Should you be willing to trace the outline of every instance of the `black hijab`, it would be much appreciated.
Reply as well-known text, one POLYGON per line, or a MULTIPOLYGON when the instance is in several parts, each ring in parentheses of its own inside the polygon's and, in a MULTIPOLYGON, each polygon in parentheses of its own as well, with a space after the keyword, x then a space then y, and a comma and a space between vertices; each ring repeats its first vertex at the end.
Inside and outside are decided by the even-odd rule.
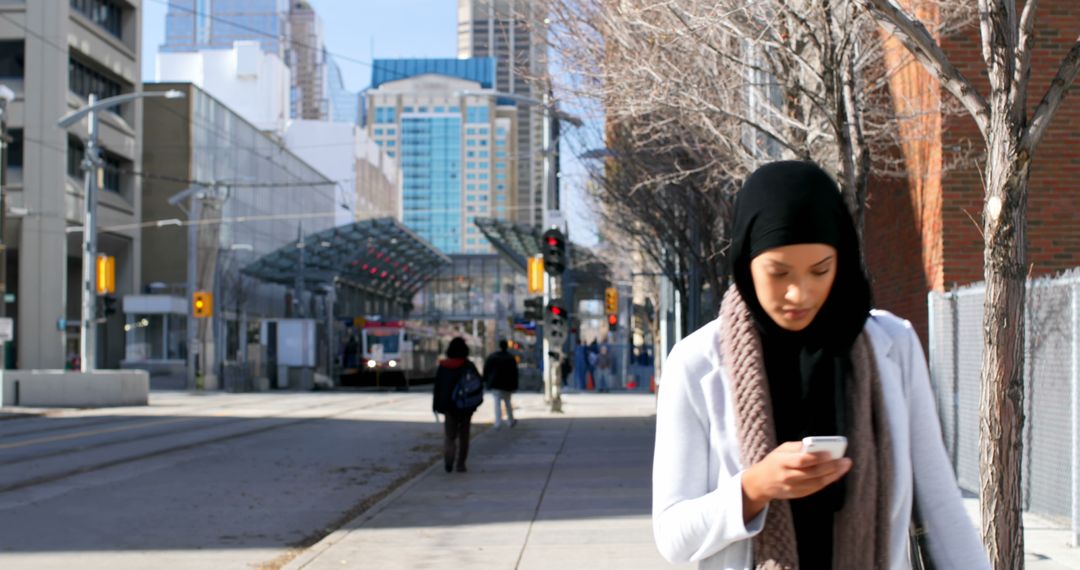
MULTIPOLYGON (((781 161, 764 165, 748 177, 736 198, 730 259, 732 277, 756 324, 762 340, 763 356, 769 384, 778 442, 793 441, 812 435, 848 435, 846 380, 851 373, 850 351, 869 315, 871 304, 870 285, 863 271, 856 229, 835 182, 818 166, 809 162, 781 161), (750 261, 764 251, 781 246, 808 243, 831 244, 837 251, 835 281, 825 302, 812 323, 802 331, 790 332, 775 323, 758 301, 750 271, 750 261)), ((844 490, 842 482, 809 497, 792 502, 801 565, 805 567, 831 567, 833 514, 843 506, 844 490)))

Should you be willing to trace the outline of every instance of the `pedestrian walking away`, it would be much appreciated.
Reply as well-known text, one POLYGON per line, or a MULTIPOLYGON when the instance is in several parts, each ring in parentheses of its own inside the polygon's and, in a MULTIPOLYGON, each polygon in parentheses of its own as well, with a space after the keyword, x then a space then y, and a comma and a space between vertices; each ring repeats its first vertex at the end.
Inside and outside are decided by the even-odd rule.
POLYGON ((586 347, 582 344, 580 339, 578 339, 574 350, 574 362, 573 366, 574 370, 575 388, 580 391, 584 391, 587 386, 587 380, 588 368, 586 352, 586 347))
POLYGON ((597 392, 608 392, 613 381, 612 374, 614 360, 610 352, 609 344, 605 343, 600 346, 595 365, 596 377, 596 388, 597 392))
POLYGON ((483 390, 482 377, 472 362, 468 359, 470 351, 463 337, 455 337, 449 344, 446 353, 446 358, 440 361, 436 373, 433 391, 433 409, 436 414, 444 414, 444 457, 445 469, 448 473, 455 468, 459 472, 467 472, 466 461, 468 456, 472 415, 482 402, 483 390))
POLYGON ((513 428, 517 423, 513 416, 511 397, 518 388, 518 364, 516 358, 508 350, 509 343, 503 339, 499 343, 500 350, 493 353, 484 361, 484 381, 493 392, 495 407, 494 428, 501 428, 503 424, 503 410, 505 406, 506 423, 513 428))
POLYGON ((653 475, 653 523, 655 540, 662 555, 673 563, 699 562, 702 569, 826 568, 899 570, 911 568, 914 555, 927 555, 936 569, 988 570, 989 561, 967 514, 943 443, 923 351, 911 324, 887 312, 873 309, 869 282, 863 271, 856 229, 835 182, 820 167, 808 162, 784 161, 764 165, 747 178, 735 201, 729 262, 733 285, 724 296, 718 318, 678 343, 665 363, 658 399, 653 475), (913 516, 927 540, 911 542, 913 516), (826 436, 831 440, 836 446, 814 452, 826 436))

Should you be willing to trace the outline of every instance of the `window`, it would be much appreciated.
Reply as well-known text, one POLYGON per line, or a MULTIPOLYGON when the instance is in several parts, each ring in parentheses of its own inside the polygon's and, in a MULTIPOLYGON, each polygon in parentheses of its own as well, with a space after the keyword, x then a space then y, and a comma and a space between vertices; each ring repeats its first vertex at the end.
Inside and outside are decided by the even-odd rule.
POLYGON ((471 169, 476 168, 476 162, 467 162, 466 167, 466 168, 471 169))
POLYGON ((467 123, 485 123, 489 122, 489 111, 487 107, 467 107, 467 123))
MULTIPOLYGON (((106 98, 120 95, 122 91, 120 84, 74 59, 69 59, 69 90, 74 93, 85 98, 92 93, 100 100, 106 98)), ((119 113, 119 106, 109 108, 114 112, 119 113)))
POLYGON ((480 185, 480 190, 483 191, 488 191, 489 189, 489 185, 485 183, 481 184, 480 185))
POLYGON ((380 128, 376 128, 375 130, 374 128, 374 135, 378 136, 382 135, 384 131, 380 128))
POLYGON ((116 37, 122 39, 122 20, 123 12, 121 7, 112 0, 70 0, 71 7, 116 37))
POLYGON ((23 133, 22 129, 12 129, 7 132, 11 140, 6 147, 7 155, 7 166, 10 168, 22 168, 23 164, 23 133))
POLYGON ((445 107, 441 106, 437 106, 435 107, 434 108, 434 112, 437 113, 445 113, 445 107))
POLYGON ((0 77, 7 78, 16 78, 20 79, 24 77, 25 53, 25 43, 20 39, 19 41, 0 41, 0 77))
POLYGON ((480 151, 479 153, 479 157, 482 158, 488 158, 489 156, 489 152, 485 150, 486 151, 480 151))
POLYGON ((377 107, 375 110, 375 124, 396 123, 396 108, 392 107, 377 107))
POLYGON ((474 128, 467 128, 466 130, 466 134, 469 135, 475 135, 476 133, 476 129, 474 128))
POLYGON ((487 135, 490 133, 489 132, 488 128, 480 128, 478 132, 479 132, 480 135, 487 135))
POLYGON ((479 168, 484 169, 488 169, 489 167, 489 163, 484 161, 483 161, 479 163, 479 168))
POLYGON ((413 113, 414 111, 414 107, 410 106, 406 106, 404 107, 403 108, 403 113, 413 113))

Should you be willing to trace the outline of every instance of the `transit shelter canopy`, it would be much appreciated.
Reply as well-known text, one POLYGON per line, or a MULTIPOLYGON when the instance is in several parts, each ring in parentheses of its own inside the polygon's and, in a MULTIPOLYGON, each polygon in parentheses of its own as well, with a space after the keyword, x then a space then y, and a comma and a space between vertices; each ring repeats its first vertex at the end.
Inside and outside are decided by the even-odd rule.
POLYGON ((264 256, 243 269, 243 273, 262 280, 291 286, 302 280, 305 287, 343 283, 386 298, 408 302, 423 285, 450 264, 449 258, 393 218, 379 218, 335 227, 302 237, 264 256))

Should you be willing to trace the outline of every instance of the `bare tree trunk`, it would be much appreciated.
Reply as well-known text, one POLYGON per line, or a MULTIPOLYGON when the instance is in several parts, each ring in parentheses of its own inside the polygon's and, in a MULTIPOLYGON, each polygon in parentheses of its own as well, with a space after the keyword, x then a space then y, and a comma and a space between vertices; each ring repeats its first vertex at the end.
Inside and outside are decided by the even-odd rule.
POLYGON ((1026 283, 1026 215, 1030 157, 1019 150, 1020 140, 1010 136, 1010 125, 992 120, 988 161, 986 166, 987 196, 984 217, 984 274, 986 283, 983 328, 985 342, 982 369, 982 392, 980 406, 980 495, 982 502, 982 537, 993 567, 1001 569, 1023 568, 1022 469, 1024 411, 1023 369, 1025 335, 1024 310, 1026 283))

